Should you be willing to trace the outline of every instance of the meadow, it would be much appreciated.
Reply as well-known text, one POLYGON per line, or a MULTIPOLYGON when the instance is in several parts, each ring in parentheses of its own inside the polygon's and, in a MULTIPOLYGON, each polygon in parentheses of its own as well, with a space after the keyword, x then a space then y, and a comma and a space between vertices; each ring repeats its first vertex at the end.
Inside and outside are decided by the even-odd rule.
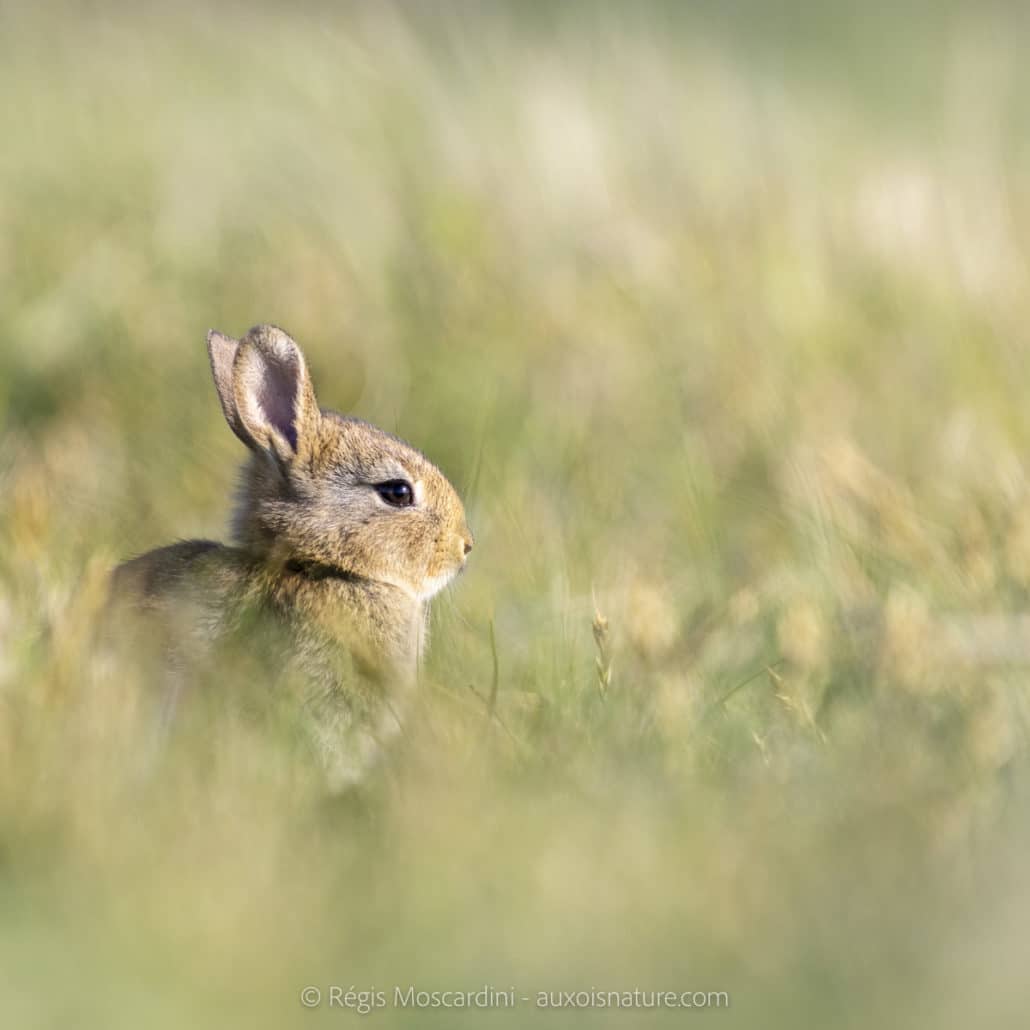
POLYGON ((1030 637, 1019 620, 1030 602, 1030 138, 1025 15, 1014 5, 550 4, 32 5, 0 1, 0 1019, 5 1027, 579 1026, 907 1027, 1023 1026, 1028 1008, 1030 637), (182 537, 224 539, 242 447, 222 421, 203 346, 209 327, 236 335, 265 320, 282 325, 305 347, 323 404, 369 419, 421 447, 463 492, 477 542, 466 573, 436 602, 418 712, 390 763, 356 797, 333 798, 276 731, 276 710, 252 696, 245 656, 163 742, 155 739, 151 684, 97 652, 107 576, 119 560, 182 537), (727 992, 728 1008, 539 1010, 539 991, 727 992), (477 991, 485 985, 529 998, 512 1009, 404 1008, 393 990, 477 991), (389 1003, 367 1014, 329 1003, 330 989, 385 992, 389 1003))

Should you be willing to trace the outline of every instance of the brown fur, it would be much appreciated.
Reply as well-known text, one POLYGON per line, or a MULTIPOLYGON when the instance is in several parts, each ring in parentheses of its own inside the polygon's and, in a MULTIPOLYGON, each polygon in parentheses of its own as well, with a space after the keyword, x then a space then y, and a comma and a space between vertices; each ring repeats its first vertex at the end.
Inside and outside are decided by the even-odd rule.
POLYGON ((193 540, 152 551, 121 566, 114 575, 114 593, 121 603, 176 631, 187 621, 186 638, 201 649, 238 626, 245 612, 261 612, 287 631, 290 651, 283 660, 304 671, 318 741, 338 784, 358 778, 378 749, 379 740, 396 732, 401 703, 414 684, 424 636, 428 599, 462 568, 473 543, 459 498, 445 476, 419 452, 373 425, 319 409, 302 352, 291 338, 273 326, 257 326, 238 342, 213 331, 208 341, 213 377, 227 423, 252 452, 243 472, 234 521, 235 547, 193 540), (374 485, 401 479, 413 485, 415 504, 394 508, 381 498, 374 485))

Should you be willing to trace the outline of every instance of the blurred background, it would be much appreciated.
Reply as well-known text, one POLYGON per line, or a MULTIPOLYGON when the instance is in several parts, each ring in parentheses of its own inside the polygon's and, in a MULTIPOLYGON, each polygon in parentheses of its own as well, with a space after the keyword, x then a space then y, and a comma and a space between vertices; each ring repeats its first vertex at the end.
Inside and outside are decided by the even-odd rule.
POLYGON ((889 1025, 932 1028, 1024 1025, 1027 1009, 1027 794, 1030 555, 1030 416, 1024 372, 1030 352, 1030 90, 1026 9, 1014 3, 738 3, 150 5, 0 3, 0 1023, 13 1027, 303 1026, 359 1019, 381 1026, 889 1025), (419 711, 401 753, 358 802, 331 802, 252 710, 244 666, 155 753, 147 683, 107 667, 92 647, 108 572, 121 559, 182 537, 224 538, 241 447, 220 416, 203 345, 209 327, 236 335, 264 320, 283 325, 306 348, 322 404, 369 419, 423 448, 465 495, 477 543, 467 574, 434 606, 433 647, 419 711), (523 995, 562 990, 727 991, 729 1008, 674 1012, 412 1011, 303 1008, 301 988, 475 990, 486 984, 523 995))

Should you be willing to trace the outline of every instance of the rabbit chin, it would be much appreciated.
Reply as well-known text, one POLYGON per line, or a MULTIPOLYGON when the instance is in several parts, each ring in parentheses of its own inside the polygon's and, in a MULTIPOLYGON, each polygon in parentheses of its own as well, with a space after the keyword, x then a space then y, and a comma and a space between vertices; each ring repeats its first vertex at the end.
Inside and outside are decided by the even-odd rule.
POLYGON ((453 580, 461 570, 461 566, 458 566, 435 576, 429 577, 424 580, 422 584, 422 588, 419 593, 419 598, 424 601, 428 601, 453 580))

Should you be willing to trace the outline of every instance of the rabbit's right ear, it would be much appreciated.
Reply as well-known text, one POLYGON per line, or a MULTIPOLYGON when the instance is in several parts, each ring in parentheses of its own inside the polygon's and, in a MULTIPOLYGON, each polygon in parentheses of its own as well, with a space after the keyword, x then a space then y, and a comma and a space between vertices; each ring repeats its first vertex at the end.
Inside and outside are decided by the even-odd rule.
POLYGON ((237 407, 233 387, 233 368, 239 345, 239 341, 212 329, 207 334, 207 345, 212 374, 224 416, 231 429, 247 446, 253 446, 253 441, 242 424, 237 407))
POLYGON ((208 348, 213 376, 225 418, 233 432, 252 450, 272 457, 283 470, 296 458, 310 453, 321 416, 303 355, 295 341, 279 328, 269 325, 254 326, 239 342, 213 330, 208 335, 208 348))

